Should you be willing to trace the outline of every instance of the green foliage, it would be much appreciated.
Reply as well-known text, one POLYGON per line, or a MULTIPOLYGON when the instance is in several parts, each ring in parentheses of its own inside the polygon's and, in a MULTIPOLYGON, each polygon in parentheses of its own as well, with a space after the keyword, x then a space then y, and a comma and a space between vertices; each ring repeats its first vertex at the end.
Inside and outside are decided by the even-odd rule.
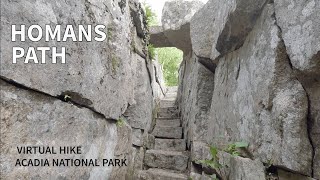
POLYGON ((149 44, 148 46, 148 50, 149 56, 151 60, 154 59, 155 59, 156 55, 156 50, 152 44, 149 44))
POLYGON ((212 158, 208 160, 201 160, 197 162, 205 166, 209 167, 213 169, 218 169, 222 167, 223 166, 219 163, 218 150, 216 147, 212 146, 210 147, 210 151, 212 158))
POLYGON ((160 63, 163 67, 165 81, 167 86, 177 86, 178 84, 178 73, 179 67, 183 58, 183 52, 180 50, 176 48, 157 48, 158 59, 160 63))
POLYGON ((237 143, 229 144, 225 150, 224 148, 224 151, 234 156, 239 156, 240 154, 240 152, 236 149, 241 148, 247 148, 249 144, 246 142, 235 142, 237 143))
POLYGON ((157 20, 157 15, 152 11, 151 6, 145 3, 144 2, 145 13, 146 11, 147 24, 149 27, 153 26, 157 26, 159 24, 157 20))
POLYGON ((119 118, 116 123, 117 126, 119 127, 123 127, 125 124, 125 120, 123 118, 119 118))
MULTIPOLYGON (((218 154, 219 150, 218 148, 214 146, 210 146, 210 153, 212 158, 208 160, 200 160, 196 162, 202 165, 213 169, 216 170, 221 169, 219 168, 223 167, 221 163, 220 165, 218 154)), ((246 148, 250 145, 246 142, 237 142, 230 144, 222 151, 224 151, 232 155, 233 156, 239 156, 240 154, 240 152, 236 149, 239 148, 246 148)), ((210 177, 214 180, 218 180, 218 174, 214 174, 210 177)))

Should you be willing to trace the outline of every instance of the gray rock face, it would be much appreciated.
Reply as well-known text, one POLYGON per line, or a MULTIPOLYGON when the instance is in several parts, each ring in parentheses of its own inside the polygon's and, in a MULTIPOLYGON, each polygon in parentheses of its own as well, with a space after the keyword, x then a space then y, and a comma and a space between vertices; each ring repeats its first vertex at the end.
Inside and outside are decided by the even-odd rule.
POLYGON ((197 56, 208 58, 215 59, 220 55, 223 55, 241 47, 246 37, 253 27, 267 0, 231 0, 225 1, 213 0, 209 0, 205 6, 195 14, 191 21, 190 27, 190 31, 193 50, 197 56))
MULTIPOLYGON (((133 18, 133 22, 136 28, 138 36, 142 38, 144 38, 147 36, 148 32, 148 31, 146 27, 146 17, 144 12, 142 9, 141 5, 138 0, 129 0, 128 3, 129 4, 131 17, 133 18)), ((117 4, 124 4, 121 6, 125 6, 126 5, 126 1, 121 1, 117 4)), ((123 8, 122 11, 124 11, 123 8)))
POLYGON ((227 153, 221 153, 219 154, 221 163, 227 166, 222 167, 220 171, 222 171, 220 173, 224 179, 235 180, 243 179, 250 180, 266 180, 265 169, 265 168, 262 162, 257 159, 258 160, 253 160, 246 158, 238 157, 234 157, 227 153))
MULTIPOLYGON (((78 167, 68 167, 67 171, 62 167, 27 167, 23 170, 19 167, 14 166, 17 159, 46 159, 64 159, 68 158, 79 159, 99 159, 100 164, 103 159, 114 158, 114 154, 118 150, 118 143, 123 143, 119 137, 115 123, 111 123, 99 115, 85 108, 79 108, 71 104, 60 101, 60 100, 30 91, 19 89, 6 83, 1 80, 1 147, 1 175, 3 179, 31 179, 35 178, 46 179, 66 178, 77 179, 101 179, 108 178, 113 170, 113 167, 83 167, 80 172, 78 167), (18 154, 17 149, 18 146, 53 146, 56 150, 61 146, 82 146, 80 155, 72 155, 51 154, 46 155, 32 154, 18 154)), ((121 169, 118 174, 126 174, 125 170, 121 169)))
POLYGON ((197 164, 199 160, 211 159, 210 148, 206 143, 199 141, 195 141, 192 143, 191 150, 191 161, 197 164))
POLYGON ((214 89, 214 74, 204 66, 199 63, 199 59, 194 54, 191 58, 186 56, 184 60, 186 64, 186 66, 180 69, 185 75, 181 80, 183 84, 183 89, 180 89, 178 98, 180 103, 180 108, 184 130, 184 133, 187 138, 188 144, 190 144, 190 141, 196 141, 205 140, 207 135, 208 125, 208 114, 210 110, 213 91, 214 89))
POLYGON ((293 173, 284 171, 282 170, 278 170, 278 174, 279 180, 314 180, 316 179, 312 178, 298 174, 293 173))
POLYGON ((124 114, 125 117, 127 117, 129 123, 133 128, 150 130, 149 129, 151 124, 152 115, 152 111, 153 103, 153 98, 150 80, 148 73, 148 72, 145 60, 138 55, 136 55, 136 60, 137 62, 135 66, 136 70, 134 75, 131 80, 135 82, 134 95, 134 102, 129 106, 127 110, 124 114), (146 97, 150 97, 151 98, 146 98, 146 97))
POLYGON ((151 27, 150 28, 150 42, 156 47, 174 47, 174 45, 173 45, 165 34, 162 26, 153 26, 151 27))
POLYGON ((151 78, 152 82, 151 84, 153 93, 154 101, 158 103, 159 102, 162 97, 163 99, 165 92, 166 94, 166 88, 163 73, 162 65, 157 61, 152 61, 152 63, 148 64, 152 67, 149 67, 149 71, 151 74, 151 78))
POLYGON ((319 70, 320 66, 320 2, 316 0, 307 1, 291 0, 275 0, 275 10, 278 24, 282 30, 282 34, 287 50, 289 56, 293 67, 302 72, 307 73, 315 73, 320 74, 319 70))
POLYGON ((164 6, 162 13, 162 25, 165 31, 166 30, 178 30, 184 25, 190 23, 190 21, 194 14, 204 5, 201 1, 197 0, 173 0, 171 1, 167 1, 164 6))
MULTIPOLYGON (((95 0, 85 1, 85 0, 69 2, 64 1, 36 2, 27 0, 14 2, 10 1, 3 1, 1 8, 2 25, 1 42, 1 76, 15 81, 26 86, 49 94, 53 96, 66 95, 70 95, 71 99, 83 105, 90 107, 103 114, 108 118, 114 119, 118 119, 121 114, 125 112, 127 106, 133 102, 134 83, 132 77, 135 70, 131 68, 136 61, 128 61, 131 59, 130 34, 130 27, 131 19, 128 2, 120 0, 112 1, 101 1, 95 0), (45 42, 45 39, 38 42, 29 42, 11 41, 11 24, 25 24, 27 28, 32 24, 39 24, 44 30, 45 24, 49 24, 53 27, 60 23, 63 30, 67 24, 80 25, 93 25, 102 24, 106 26, 107 39, 103 42, 88 42, 84 41, 80 43, 70 41, 62 42, 53 41, 45 42), (67 47, 66 52, 66 64, 53 64, 49 61, 45 64, 23 64, 23 58, 19 59, 17 64, 12 64, 12 47, 17 46, 25 48, 38 46, 56 46, 60 52, 61 47, 67 47)), ((47 52, 46 60, 51 61, 51 54, 47 52)), ((41 53, 37 51, 38 58, 41 58, 41 53)), ((76 27, 75 32, 79 31, 76 27)))
POLYGON ((287 52, 293 67, 295 69, 300 82, 302 83, 308 94, 309 100, 310 133, 314 148, 315 154, 314 161, 314 177, 320 178, 320 123, 320 55, 320 1, 283 1, 275 0, 275 9, 277 22, 282 31, 283 40, 286 46, 287 52))
POLYGON ((162 14, 162 27, 153 27, 150 32, 151 34, 150 42, 156 46, 154 47, 176 47, 180 49, 185 52, 191 51, 190 27, 190 21, 193 16, 203 5, 202 1, 196 0, 174 0, 172 1, 167 1, 164 6, 162 14))
POLYGON ((132 136, 133 139, 132 140, 133 145, 138 146, 143 146, 143 133, 141 129, 133 129, 132 134, 133 138, 132 136))
POLYGON ((188 156, 185 152, 168 151, 158 150, 147 150, 145 154, 145 158, 144 161, 147 166, 154 168, 162 168, 175 170, 182 171, 186 170, 188 162, 189 157, 188 156))
MULTIPOLYGON (((5 84, 1 94, 1 124, 1 148, 1 152, 7 152, 1 158, 1 170, 4 174, 5 179, 71 179, 129 179, 136 175, 138 170, 142 169, 144 149, 154 147, 154 139, 152 135, 146 138, 146 133, 151 127, 155 117, 154 110, 155 105, 164 95, 165 89, 161 65, 156 61, 148 61, 146 56, 147 30, 144 13, 138 0, 117 0, 113 1, 83 0, 71 2, 63 1, 9 1, 1 2, 1 60, 0 73, 1 79, 11 82, 15 87, 5 84), (26 168, 22 170, 11 165, 17 156, 11 148, 25 143, 32 145, 43 144, 52 146, 67 145, 83 145, 83 154, 78 158, 127 158, 128 167, 104 167, 84 168, 79 172, 78 168, 63 169, 41 168, 26 168), (44 29, 48 23, 53 28, 57 25, 61 25, 63 36, 66 25, 71 24, 75 28, 76 36, 78 41, 78 25, 105 25, 106 40, 102 42, 91 41, 75 42, 71 41, 61 42, 54 40, 46 42, 45 39, 35 42, 28 40, 24 42, 11 42, 11 24, 25 24, 27 28, 32 24, 38 24, 44 29), (52 57, 50 53, 46 54, 47 64, 23 64, 23 58, 19 59, 17 64, 12 64, 12 50, 13 46, 21 46, 27 50, 28 47, 55 46, 59 49, 66 46, 66 64, 60 64, 59 59, 57 64, 51 64, 52 57), (113 120, 121 118, 125 121, 124 125, 117 127, 113 120), (71 98, 69 103, 59 101, 67 95, 71 98)), ((40 62, 41 52, 36 52, 40 62)), ((31 158, 40 158, 36 155, 31 158)))
POLYGON ((268 5, 244 44, 239 50, 229 54, 219 60, 215 76, 215 84, 209 122, 209 141, 219 145, 230 142, 245 141, 250 143, 249 151, 253 153, 255 157, 261 158, 263 162, 272 161, 274 165, 283 166, 297 172, 311 176, 312 148, 308 138, 307 125, 308 101, 306 93, 299 81, 295 79, 286 54, 284 45, 279 36, 279 30, 272 15, 274 13, 272 5, 268 5))

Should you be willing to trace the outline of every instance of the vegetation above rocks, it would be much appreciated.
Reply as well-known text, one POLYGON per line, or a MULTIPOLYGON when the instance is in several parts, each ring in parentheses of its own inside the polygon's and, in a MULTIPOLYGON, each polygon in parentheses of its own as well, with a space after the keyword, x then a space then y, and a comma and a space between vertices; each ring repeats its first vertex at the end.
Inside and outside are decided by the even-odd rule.
POLYGON ((183 57, 183 52, 180 50, 176 48, 157 48, 156 50, 160 64, 162 64, 165 81, 167 86, 177 86, 178 84, 178 73, 179 67, 182 61, 183 57))
MULTIPOLYGON (((155 48, 152 44, 148 44, 148 51, 150 59, 156 59, 156 55, 157 56, 160 63, 163 67, 165 81, 167 86, 177 86, 178 84, 178 70, 181 62, 183 58, 183 52, 180 50, 176 48, 155 48)), ((157 15, 153 12, 149 4, 144 3, 145 13, 146 13, 147 23, 148 27, 160 25, 157 19, 157 15)))
MULTIPOLYGON (((218 148, 214 146, 210 146, 210 149, 211 159, 205 160, 200 160, 196 163, 198 163, 206 167, 213 169, 216 172, 212 175, 212 179, 217 180, 217 179, 221 179, 221 177, 218 173, 218 170, 224 166, 220 163, 218 153, 219 153, 219 149, 218 148)), ((230 154, 235 157, 240 156, 241 156, 240 152, 238 149, 244 148, 244 149, 248 148, 249 144, 246 142, 236 142, 231 144, 230 144, 224 149, 222 151, 230 154)))

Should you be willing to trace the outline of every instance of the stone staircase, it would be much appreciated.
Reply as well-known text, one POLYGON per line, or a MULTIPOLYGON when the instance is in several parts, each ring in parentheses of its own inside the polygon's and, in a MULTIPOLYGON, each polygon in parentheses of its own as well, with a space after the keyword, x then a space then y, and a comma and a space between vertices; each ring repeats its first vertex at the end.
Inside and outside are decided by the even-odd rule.
POLYGON ((145 152, 144 162, 144 166, 149 169, 141 171, 138 179, 145 180, 188 180, 187 172, 187 168, 189 159, 189 152, 186 151, 186 142, 183 138, 183 130, 181 126, 180 118, 175 105, 175 101, 177 94, 177 88, 175 87, 173 88, 169 88, 167 93, 165 97, 161 100, 155 127, 152 134, 155 138, 154 145, 154 149, 150 149, 145 152))

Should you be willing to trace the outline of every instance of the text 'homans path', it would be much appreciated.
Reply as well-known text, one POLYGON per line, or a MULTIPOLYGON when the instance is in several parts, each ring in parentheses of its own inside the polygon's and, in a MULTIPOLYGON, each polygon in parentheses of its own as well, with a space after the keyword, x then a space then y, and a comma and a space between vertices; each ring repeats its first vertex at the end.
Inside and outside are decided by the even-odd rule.
MULTIPOLYGON (((38 42, 42 40, 46 42, 52 41, 63 42, 71 41, 76 42, 81 42, 85 40, 87 42, 95 41, 100 42, 104 41, 106 38, 105 25, 97 25, 93 27, 90 25, 79 25, 75 28, 71 25, 67 25, 62 29, 61 25, 57 25, 53 28, 49 25, 45 25, 44 29, 39 25, 31 25, 27 29, 25 25, 20 25, 20 28, 18 30, 17 25, 12 25, 12 42, 16 42, 18 41, 23 42, 27 41, 38 42)), ((56 65, 58 56, 61 58, 61 63, 64 64, 66 63, 66 47, 61 47, 58 51, 56 47, 30 47, 26 50, 25 48, 19 47, 13 47, 12 63, 16 64, 18 59, 24 58, 24 64, 33 63, 38 64, 40 59, 41 64, 46 64, 46 57, 47 53, 51 53, 51 63, 56 65), (41 53, 41 57, 38 57, 36 52, 41 53)))

